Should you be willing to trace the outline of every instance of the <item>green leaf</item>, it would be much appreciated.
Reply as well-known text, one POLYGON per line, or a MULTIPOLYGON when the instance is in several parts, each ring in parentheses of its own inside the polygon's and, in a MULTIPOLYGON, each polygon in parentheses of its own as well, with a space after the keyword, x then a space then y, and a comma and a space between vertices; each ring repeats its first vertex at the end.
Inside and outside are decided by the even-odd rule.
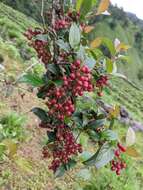
POLYGON ((90 0, 86 1, 88 0, 83 0, 80 4, 79 2, 80 8, 80 12, 84 18, 86 16, 96 4, 97 1, 95 0, 90 0))
POLYGON ((60 73, 60 69, 57 65, 53 64, 48 64, 47 66, 47 70, 54 74, 55 74, 55 75, 60 73))
POLYGON ((48 143, 50 143, 54 141, 55 141, 56 137, 56 133, 54 132, 49 132, 47 133, 48 137, 48 143))
POLYGON ((36 107, 31 110, 37 117, 38 115, 38 118, 42 121, 46 122, 50 119, 49 118, 46 111, 40 108, 36 107))
POLYGON ((83 113, 81 112, 76 112, 72 115, 75 122, 79 123, 80 126, 82 126, 83 122, 83 113))
POLYGON ((99 148, 97 151, 97 152, 85 161, 82 163, 88 166, 92 166, 95 165, 95 162, 98 154, 100 150, 99 148))
POLYGON ((104 166, 110 162, 114 157, 114 151, 112 147, 107 143, 105 143, 101 148, 96 158, 96 160, 95 165, 97 169, 98 169, 104 166))
POLYGON ((114 43, 112 42, 113 41, 107 38, 102 38, 102 44, 104 44, 109 50, 112 55, 115 55, 116 51, 114 45, 114 43))
POLYGON ((87 135, 88 134, 82 133, 81 134, 79 140, 80 140, 80 144, 85 147, 87 146, 89 138, 87 135))
POLYGON ((79 11, 84 0, 77 0, 76 3, 76 11, 79 11))
POLYGON ((81 44, 80 47, 77 53, 77 58, 83 61, 86 59, 86 54, 85 49, 81 44))
POLYGON ((91 171, 90 173, 89 169, 82 169, 77 173, 77 177, 82 178, 84 180, 90 180, 91 178, 91 171))
POLYGON ((108 74, 111 74, 113 71, 113 64, 112 60, 107 58, 106 61, 106 69, 108 74))
POLYGON ((56 43, 60 46, 59 47, 67 52, 69 52, 70 48, 68 43, 63 41, 64 40, 59 39, 59 41, 58 39, 56 43))
POLYGON ((47 42, 48 41, 48 37, 47 34, 39 34, 37 35, 36 35, 35 39, 43 41, 43 42, 47 42))
POLYGON ((73 168, 73 166, 74 168, 77 163, 75 160, 71 159, 70 159, 68 163, 66 165, 66 170, 69 170, 73 168))
POLYGON ((56 178, 61 177, 65 174, 66 170, 65 165, 61 165, 56 171, 54 174, 56 178))
POLYGON ((69 33, 69 42, 72 48, 74 48, 79 45, 80 41, 80 36, 81 38, 80 34, 80 30, 76 23, 73 23, 71 26, 69 33))
POLYGON ((118 137, 117 133, 111 130, 105 130, 105 131, 101 133, 102 138, 104 138, 111 141, 114 141, 118 139, 118 137))
POLYGON ((96 155, 94 155, 88 160, 84 162, 84 164, 89 165, 95 165, 97 169, 98 169, 104 166, 110 162, 114 157, 114 151, 110 144, 106 143, 94 154, 96 155))
POLYGON ((92 157, 93 154, 91 152, 85 151, 79 156, 79 157, 82 162, 83 162, 87 160, 92 157))
POLYGON ((30 74, 26 74, 21 77, 18 82, 21 83, 25 83, 33 86, 34 87, 39 87, 44 85, 44 83, 43 79, 36 75, 31 73, 32 74, 28 73, 30 74))
POLYGON ((100 120, 95 120, 91 121, 87 124, 87 128, 90 128, 95 130, 96 129, 99 127, 102 127, 104 124, 106 120, 107 119, 98 119, 100 120))
POLYGON ((88 57, 87 57, 85 61, 85 65, 89 67, 88 68, 92 70, 94 67, 96 63, 95 59, 88 57))

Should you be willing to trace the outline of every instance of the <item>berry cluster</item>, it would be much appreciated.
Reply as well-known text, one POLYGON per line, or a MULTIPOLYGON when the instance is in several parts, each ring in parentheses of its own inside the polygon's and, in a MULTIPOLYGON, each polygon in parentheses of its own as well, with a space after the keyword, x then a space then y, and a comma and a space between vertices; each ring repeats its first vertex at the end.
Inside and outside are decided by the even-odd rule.
MULTIPOLYGON (((62 77, 63 83, 60 87, 52 86, 48 90, 47 94, 48 100, 46 104, 47 104, 49 110, 48 114, 55 117, 58 121, 61 124, 57 126, 53 126, 57 131, 56 133, 55 148, 53 151, 53 160, 50 167, 54 172, 61 164, 62 163, 67 163, 70 159, 72 155, 76 155, 80 152, 82 151, 81 145, 76 143, 75 139, 71 130, 64 125, 64 121, 65 117, 70 117, 73 113, 75 110, 75 106, 73 101, 71 97, 82 96, 84 91, 89 91, 89 92, 93 90, 93 86, 91 82, 92 77, 90 71, 87 66, 83 66, 80 60, 76 60, 71 64, 69 68, 70 70, 70 75, 66 75, 62 77)), ((44 158, 47 153, 48 152, 44 151, 44 158)), ((47 126, 42 126, 45 127, 47 126)))
POLYGON ((103 87, 108 85, 108 80, 109 80, 107 76, 102 76, 104 75, 100 76, 100 77, 96 82, 96 87, 100 88, 104 88, 103 87))
POLYGON ((126 152, 126 148, 122 145, 119 143, 117 144, 118 148, 114 151, 116 152, 114 152, 116 159, 111 161, 111 170, 116 172, 117 175, 120 175, 121 171, 121 170, 126 168, 126 163, 123 161, 122 160, 120 156, 122 152, 123 153, 126 152))
POLYGON ((60 19, 56 20, 54 27, 55 30, 65 29, 69 27, 70 23, 64 19, 60 19))
POLYGON ((96 87, 100 89, 99 90, 97 93, 99 97, 100 95, 100 97, 103 96, 103 91, 102 93, 103 87, 104 87, 108 85, 108 80, 109 80, 107 76, 105 76, 101 75, 100 77, 96 82, 96 87))
POLYGON ((27 39, 31 41, 30 46, 31 46, 36 50, 39 60, 40 58, 45 65, 46 65, 51 58, 51 54, 48 52, 46 46, 47 48, 48 43, 47 41, 43 41, 39 39, 37 39, 35 38, 39 35, 43 35, 44 33, 44 32, 38 29, 35 29, 34 31, 31 29, 27 29, 29 30, 25 33, 24 34, 27 38, 27 39))
POLYGON ((88 91, 89 92, 93 91, 93 86, 91 82, 92 76, 90 71, 88 67, 84 65, 83 67, 80 60, 75 60, 77 61, 73 62, 70 68, 71 70, 71 72, 69 76, 64 76, 63 78, 64 82, 64 86, 70 91, 71 91, 72 95, 75 96, 82 96, 84 91, 88 91))
POLYGON ((53 170, 55 172, 60 165, 68 163, 71 158, 72 155, 77 155, 77 154, 82 152, 82 148, 80 144, 77 144, 72 132, 68 129, 67 128, 66 126, 62 126, 63 128, 58 129, 58 131, 56 135, 56 138, 55 147, 52 153, 53 157, 53 160, 50 167, 49 168, 53 170))

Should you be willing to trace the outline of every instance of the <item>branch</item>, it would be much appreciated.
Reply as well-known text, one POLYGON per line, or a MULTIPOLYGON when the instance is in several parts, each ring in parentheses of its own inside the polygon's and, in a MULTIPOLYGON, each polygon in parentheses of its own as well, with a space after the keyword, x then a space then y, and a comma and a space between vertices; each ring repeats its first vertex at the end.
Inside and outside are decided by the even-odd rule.
POLYGON ((44 30, 46 27, 44 15, 44 0, 42 0, 41 5, 41 15, 43 23, 44 30))

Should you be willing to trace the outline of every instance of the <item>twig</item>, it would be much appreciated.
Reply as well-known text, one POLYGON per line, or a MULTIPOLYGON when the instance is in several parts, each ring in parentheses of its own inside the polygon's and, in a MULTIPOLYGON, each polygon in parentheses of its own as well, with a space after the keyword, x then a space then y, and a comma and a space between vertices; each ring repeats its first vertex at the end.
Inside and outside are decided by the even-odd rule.
POLYGON ((46 29, 46 25, 44 15, 44 0, 42 0, 41 3, 41 15, 44 29, 46 29))

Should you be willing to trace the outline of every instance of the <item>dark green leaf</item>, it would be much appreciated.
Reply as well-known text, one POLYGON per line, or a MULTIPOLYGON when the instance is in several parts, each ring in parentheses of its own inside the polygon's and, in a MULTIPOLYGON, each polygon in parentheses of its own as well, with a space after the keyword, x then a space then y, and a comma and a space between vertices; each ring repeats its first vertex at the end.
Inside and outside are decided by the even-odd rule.
POLYGON ((49 132, 47 133, 48 137, 48 143, 50 143, 54 141, 55 141, 56 137, 56 133, 54 132, 49 132))
POLYGON ((73 118, 75 122, 79 123, 80 126, 82 126, 83 122, 83 113, 81 112, 76 112, 73 114, 73 118))
POLYGON ((69 34, 69 42, 72 48, 74 48, 79 45, 80 41, 80 30, 76 23, 73 23, 71 26, 69 34))
POLYGON ((54 74, 55 74, 55 75, 60 73, 60 69, 57 65, 53 64, 48 64, 47 69, 49 71, 54 74))
POLYGON ((26 74, 20 78, 18 82, 21 83, 25 83, 33 86, 34 87, 39 87, 43 85, 44 85, 44 83, 43 79, 36 75, 31 73, 32 74, 28 73, 30 74, 26 74))
POLYGON ((55 174, 54 172, 56 178, 59 177, 61 177, 65 174, 66 170, 65 166, 63 165, 62 165, 56 170, 55 174))
POLYGON ((87 124, 87 128, 90 128, 95 130, 96 129, 103 126, 106 120, 107 119, 98 119, 100 120, 95 120, 91 121, 87 124))
POLYGON ((82 163, 86 165, 88 166, 92 166, 95 165, 96 159, 98 154, 100 150, 99 148, 96 153, 87 160, 82 163))
POLYGON ((69 161, 66 165, 66 170, 69 170, 73 168, 73 166, 74 168, 77 162, 74 160, 73 159, 69 160, 69 161))
POLYGON ((98 169, 104 166, 110 162, 114 157, 114 151, 112 147, 111 148, 110 144, 106 143, 95 153, 95 155, 93 156, 88 160, 84 162, 84 164, 89 165, 95 165, 97 169, 98 169))
POLYGON ((114 157, 114 151, 112 147, 107 143, 105 143, 101 148, 97 156, 95 164, 96 168, 98 169, 104 166, 110 162, 114 157))
POLYGON ((31 110, 37 117, 38 115, 38 118, 42 121, 46 122, 50 119, 49 118, 46 111, 40 108, 36 107, 31 110))

